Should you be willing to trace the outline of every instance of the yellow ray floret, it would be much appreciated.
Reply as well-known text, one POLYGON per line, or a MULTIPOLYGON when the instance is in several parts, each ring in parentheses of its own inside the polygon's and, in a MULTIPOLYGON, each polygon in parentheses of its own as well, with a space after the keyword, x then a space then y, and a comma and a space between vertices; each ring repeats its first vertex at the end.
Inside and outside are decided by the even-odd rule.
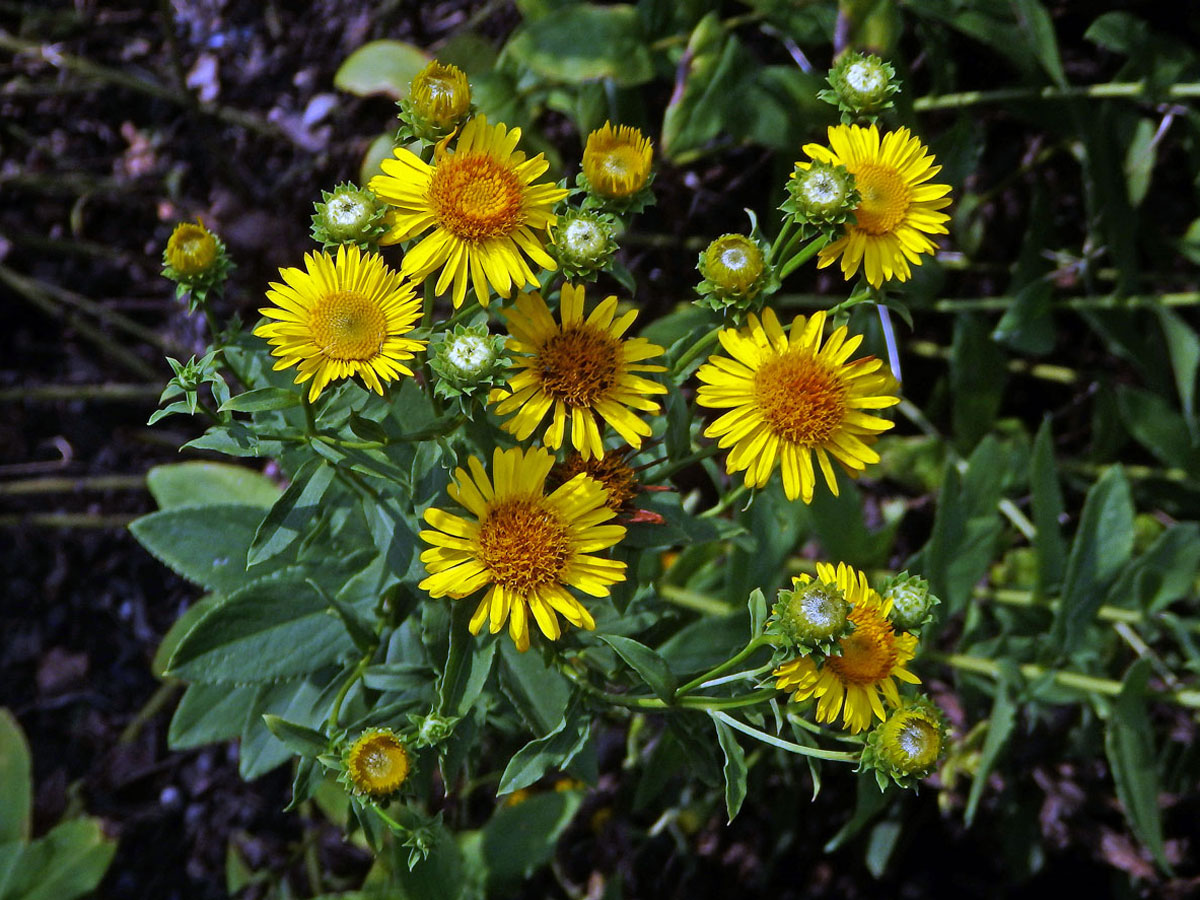
POLYGON ((814 455, 830 491, 839 494, 831 458, 853 477, 880 458, 869 445, 894 423, 864 412, 898 404, 897 384, 880 360, 872 356, 846 362, 862 341, 861 335, 849 336, 846 326, 838 327, 821 346, 826 313, 795 317, 788 336, 771 309, 766 308, 760 320, 751 313, 745 328, 720 331, 719 340, 729 356, 712 356, 696 373, 702 384, 697 393, 697 404, 713 408, 731 408, 706 428, 705 436, 719 438, 718 446, 732 449, 726 460, 727 473, 745 470, 744 482, 747 487, 764 487, 777 464, 781 465, 784 490, 788 498, 811 502, 815 485, 814 455))
POLYGON ((558 614, 572 625, 590 630, 596 626, 591 614, 569 589, 595 597, 608 596, 610 585, 625 580, 625 563, 593 555, 618 543, 626 533, 625 527, 607 523, 617 514, 606 506, 606 491, 597 481, 581 473, 547 495, 544 485, 555 459, 542 447, 525 451, 495 449, 490 479, 480 458, 470 457, 467 470, 456 469, 448 493, 470 514, 467 518, 436 508, 427 509, 424 520, 434 529, 420 532, 421 539, 432 546, 420 555, 429 575, 419 585, 433 597, 463 598, 487 588, 468 625, 474 635, 487 623, 491 633, 497 633, 507 620, 511 637, 519 651, 528 650, 530 614, 545 637, 555 641, 561 634, 558 614))
MULTIPOLYGON (((840 269, 848 281, 863 267, 868 282, 877 289, 886 280, 907 281, 911 276, 911 265, 921 265, 921 254, 932 254, 937 250, 930 234, 947 234, 948 215, 938 211, 951 204, 948 185, 927 183, 942 170, 924 145, 904 127, 881 137, 876 126, 838 125, 828 129, 829 147, 811 143, 803 148, 810 160, 844 166, 854 177, 861 200, 854 212, 856 221, 844 225, 844 235, 820 250, 817 267, 825 268, 841 257, 840 269)), ((809 162, 797 162, 797 168, 808 169, 809 162)))
POLYGON ((386 220, 390 228, 379 243, 387 245, 413 239, 433 228, 432 232, 408 249, 401 266, 404 277, 417 281, 441 269, 434 292, 440 296, 453 284, 452 298, 455 309, 462 305, 469 282, 481 304, 487 306, 492 288, 503 297, 509 297, 513 288, 537 283, 527 258, 542 269, 555 270, 557 265, 544 249, 546 228, 557 220, 551 209, 568 193, 551 183, 534 183, 549 166, 541 153, 529 160, 516 147, 522 132, 499 124, 490 127, 482 116, 471 119, 463 128, 453 151, 447 149, 448 138, 437 145, 432 166, 404 147, 395 148, 395 158, 382 161, 383 174, 373 177, 368 188, 393 208, 386 220))
POLYGON ((875 718, 883 721, 886 716, 880 693, 892 708, 901 704, 895 679, 918 685, 920 679, 904 667, 915 655, 917 637, 905 632, 897 633, 889 619, 892 601, 885 601, 869 586, 865 574, 839 562, 837 568, 825 563, 817 563, 818 581, 837 585, 852 606, 849 618, 856 628, 839 641, 841 652, 839 656, 827 656, 818 664, 809 656, 799 657, 783 664, 774 671, 777 689, 793 691, 795 701, 817 698, 817 722, 834 723, 841 712, 844 727, 855 733, 865 730, 875 718))
POLYGON ((663 348, 642 338, 621 338, 637 317, 636 309, 617 316, 617 297, 609 296, 584 318, 584 287, 565 284, 562 289, 559 324, 539 294, 524 294, 504 313, 512 339, 506 346, 516 371, 505 388, 492 393, 497 415, 516 413, 501 426, 524 442, 550 413, 550 422, 542 438, 544 445, 556 449, 562 445, 569 420, 571 445, 586 459, 605 455, 597 415, 606 422, 633 448, 640 447, 643 438, 651 435, 651 427, 632 411, 658 414, 662 407, 649 396, 666 393, 667 388, 636 373, 665 372, 665 367, 643 361, 663 354, 663 348))
POLYGON ((401 363, 423 348, 427 342, 406 338, 421 315, 421 304, 410 287, 375 254, 361 252, 356 246, 340 245, 335 258, 322 251, 305 256, 305 269, 291 268, 279 270, 284 283, 271 283, 266 298, 275 305, 258 311, 273 321, 258 326, 253 334, 268 339, 274 356, 280 357, 273 368, 279 370, 297 366, 296 384, 310 381, 309 400, 316 400, 323 388, 331 382, 357 375, 373 391, 382 393, 382 384, 413 372, 401 363))

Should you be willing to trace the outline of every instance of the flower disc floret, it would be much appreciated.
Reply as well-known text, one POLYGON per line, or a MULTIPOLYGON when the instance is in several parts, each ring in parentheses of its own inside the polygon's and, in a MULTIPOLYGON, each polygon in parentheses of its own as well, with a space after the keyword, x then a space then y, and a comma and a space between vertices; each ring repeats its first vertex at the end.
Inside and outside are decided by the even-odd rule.
POLYGON ((356 795, 374 800, 379 800, 391 796, 403 785, 410 771, 410 757, 404 742, 388 728, 374 728, 366 731, 343 753, 344 780, 356 795))
POLYGON ((359 376, 367 387, 382 395, 383 383, 414 372, 402 363, 424 347, 426 342, 405 337, 421 316, 421 304, 411 288, 376 255, 362 252, 354 245, 339 245, 336 258, 322 251, 305 256, 305 270, 291 268, 279 270, 284 283, 271 283, 266 297, 275 305, 258 310, 272 321, 255 328, 254 335, 267 338, 276 357, 275 370, 297 366, 296 384, 310 382, 309 397, 314 402, 329 382, 359 376))
POLYGON ((546 480, 555 460, 545 449, 494 451, 491 478, 477 457, 468 459, 468 469, 456 469, 448 492, 471 515, 470 519, 432 507, 423 516, 432 529, 420 532, 421 539, 432 546, 420 555, 429 575, 419 585, 433 597, 464 598, 487 587, 469 623, 470 632, 478 634, 486 621, 494 634, 508 621, 510 637, 522 653, 530 647, 529 615, 546 638, 556 641, 561 633, 558 614, 576 627, 594 629, 594 618, 570 590, 596 597, 608 596, 611 585, 625 579, 625 564, 593 555, 621 541, 626 528, 608 523, 616 514, 606 506, 606 492, 598 482, 583 473, 546 494, 546 480))
POLYGON ((836 329, 822 345, 825 312, 817 312, 811 317, 797 316, 792 323, 790 336, 783 331, 772 309, 764 309, 761 321, 751 313, 745 328, 722 330, 717 337, 729 356, 712 356, 696 373, 702 384, 697 393, 697 404, 712 408, 732 408, 709 425, 704 435, 718 438, 719 447, 732 449, 726 460, 727 473, 745 470, 746 487, 763 487, 779 463, 786 497, 811 502, 816 481, 812 458, 814 454, 826 483, 835 497, 839 491, 831 459, 853 477, 880 458, 870 446, 880 433, 892 427, 892 422, 864 412, 898 404, 895 381, 875 356, 846 362, 862 341, 862 336, 849 337, 846 326, 836 329))
POLYGON ((529 160, 516 147, 522 132, 499 124, 490 127, 482 116, 471 119, 463 128, 453 151, 447 149, 448 137, 437 146, 432 166, 404 147, 394 149, 394 158, 382 161, 383 174, 375 176, 367 186, 393 208, 387 218, 388 230, 379 243, 387 245, 408 241, 434 229, 408 250, 402 262, 402 275, 415 282, 441 269, 434 292, 441 296, 451 285, 454 308, 462 306, 469 283, 481 305, 487 306, 492 290, 507 298, 514 288, 538 283, 527 259, 544 269, 555 270, 558 264, 545 252, 544 232, 555 220, 553 207, 568 192, 552 184, 535 182, 550 166, 541 153, 529 160))
POLYGON ((829 147, 809 143, 803 149, 814 163, 796 162, 800 171, 818 163, 844 166, 854 177, 860 200, 854 210, 854 221, 842 225, 842 235, 819 251, 818 268, 825 268, 838 259, 844 276, 848 281, 862 268, 870 285, 877 288, 887 280, 907 281, 911 276, 911 266, 922 264, 921 255, 935 253, 936 245, 928 235, 947 233, 948 215, 939 211, 949 205, 950 186, 928 183, 941 169, 925 146, 904 127, 880 137, 877 126, 840 125, 828 129, 829 147))
POLYGON ((504 313, 512 339, 508 344, 515 370, 505 389, 496 391, 490 399, 498 416, 513 416, 501 425, 521 442, 529 438, 549 414, 551 420, 543 435, 543 443, 554 450, 562 446, 569 420, 571 445, 586 457, 602 457, 605 452, 597 417, 608 423, 632 447, 640 447, 643 439, 651 434, 651 427, 633 413, 633 409, 657 415, 662 407, 649 396, 666 393, 665 387, 638 374, 664 372, 665 367, 643 361, 663 354, 663 348, 642 338, 622 338, 638 316, 636 309, 617 316, 617 297, 609 296, 584 318, 584 287, 565 283, 561 293, 559 324, 539 294, 524 294, 504 313))
POLYGON ((844 727, 855 733, 865 730, 875 717, 882 721, 886 716, 880 693, 891 707, 901 704, 895 679, 916 684, 920 680, 905 667, 915 654, 917 638, 910 634, 896 632, 888 618, 890 607, 869 585, 865 574, 839 563, 836 570, 828 564, 818 563, 817 576, 821 582, 836 584, 852 607, 848 617, 855 629, 838 641, 839 655, 829 655, 818 663, 810 656, 801 656, 783 664, 774 671, 777 689, 793 692, 796 700, 817 699, 817 722, 833 723, 841 713, 844 727))

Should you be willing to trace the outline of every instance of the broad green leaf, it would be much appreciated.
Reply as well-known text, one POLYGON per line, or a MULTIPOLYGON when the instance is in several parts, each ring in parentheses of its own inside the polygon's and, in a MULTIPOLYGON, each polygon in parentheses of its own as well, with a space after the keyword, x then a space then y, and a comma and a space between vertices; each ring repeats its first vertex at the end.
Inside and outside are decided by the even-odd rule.
POLYGON ((636 8, 627 4, 614 4, 602 7, 586 3, 566 6, 524 24, 509 41, 505 51, 544 77, 572 84, 606 78, 626 87, 644 83, 654 76, 654 67, 636 8))
POLYGON ((1197 375, 1200 370, 1200 337, 1175 310, 1163 307, 1156 311, 1164 333, 1183 413, 1195 440, 1200 443, 1200 423, 1197 419, 1196 396, 1197 375))
MULTIPOLYGON (((394 841, 396 851, 393 855, 394 863, 391 867, 389 881, 395 887, 381 894, 371 894, 377 900, 457 900, 463 897, 466 880, 463 854, 453 834, 441 824, 434 826, 435 839, 430 854, 423 860, 417 862, 410 871, 407 862, 407 851, 394 841)), ((368 811, 365 815, 378 821, 374 814, 368 811)))
POLYGON ((213 607, 224 600, 217 594, 208 594, 193 603, 172 625, 158 646, 151 664, 151 670, 155 677, 161 680, 167 678, 166 673, 170 659, 179 643, 191 628, 213 607))
POLYGON ((992 339, 1020 352, 1032 354, 1044 354, 1052 352, 1055 345, 1055 330, 1052 312, 1052 287, 1048 282, 1038 279, 1018 290, 1010 305, 992 333, 992 339))
POLYGON ((1079 527, 1068 558, 1060 604, 1052 630, 1051 643, 1061 656, 1068 656, 1081 646, 1086 629, 1092 622, 1110 584, 1126 564, 1132 551, 1134 508, 1129 486, 1121 466, 1114 466, 1105 472, 1086 496, 1079 527))
POLYGON ((19 724, 8 709, 0 708, 0 797, 4 798, 0 805, 0 843, 29 840, 30 830, 32 781, 29 748, 19 724))
POLYGON ((168 675, 206 683, 258 683, 305 675, 336 660, 353 649, 353 644, 341 623, 309 585, 291 580, 263 580, 244 587, 208 612, 181 641, 170 661, 168 675))
POLYGON ((744 635, 749 624, 749 618, 743 612, 727 616, 707 615, 680 629, 656 649, 672 670, 678 673, 702 672, 725 660, 745 644, 744 635))
POLYGON ((894 820, 888 820, 876 824, 871 830, 868 836, 865 862, 867 869, 873 877, 877 879, 882 878, 895 850, 901 833, 902 823, 894 820))
POLYGON ((673 697, 677 682, 667 663, 657 652, 630 638, 606 634, 598 634, 599 638, 610 646, 643 680, 659 698, 668 701, 673 697))
POLYGON ((964 815, 964 823, 970 828, 976 814, 979 802, 987 785, 989 776, 996 763, 1014 728, 1016 716, 1016 706, 1010 696, 1008 682, 1003 680, 998 683, 988 723, 988 728, 978 764, 973 775, 971 786, 964 815))
POLYGON ((296 391, 283 388, 267 387, 248 391, 232 397, 220 406, 220 411, 259 412, 273 411, 291 408, 301 405, 301 395, 296 391))
POLYGON ((360 165, 359 176, 359 184, 366 185, 373 177, 383 174, 381 162, 392 158, 394 154, 395 142, 394 132, 388 132, 376 136, 371 142, 364 154, 360 165))
POLYGON ((548 733, 561 720, 569 700, 570 690, 564 676, 544 662, 540 655, 532 652, 520 653, 510 641, 502 641, 501 646, 500 684, 503 691, 516 708, 529 727, 537 734, 548 733))
POLYGON ((1006 358, 992 339, 986 321, 978 314, 966 313, 956 316, 950 363, 950 376, 955 442, 961 453, 969 452, 991 428, 997 414, 1007 378, 1006 358))
POLYGON ((260 524, 247 555, 247 567, 259 565, 275 557, 310 530, 320 508, 322 499, 334 478, 336 470, 319 459, 309 459, 297 472, 289 486, 260 524))
POLYGON ((253 780, 292 759, 293 749, 274 735, 268 728, 264 720, 267 713, 313 729, 323 724, 332 699, 327 696, 322 700, 323 689, 339 670, 331 667, 311 678, 300 678, 260 684, 250 705, 239 743, 239 774, 245 780, 253 780))
POLYGON ((1192 437, 1186 420, 1160 395, 1121 384, 1116 391, 1117 405, 1128 431, 1137 441, 1166 466, 1180 468, 1200 479, 1200 447, 1193 446, 1192 437))
POLYGON ((725 800, 729 823, 734 820, 747 794, 747 769, 744 753, 733 730, 725 723, 714 717, 713 721, 716 728, 718 741, 724 755, 723 773, 725 782, 725 800))
POLYGON ((550 769, 564 770, 586 745, 590 732, 590 719, 578 704, 573 704, 555 728, 544 736, 528 743, 514 755, 505 769, 497 789, 497 795, 503 795, 527 787, 537 781, 550 769))
POLYGON ((9 888, 10 895, 16 900, 73 900, 93 890, 101 880, 111 861, 116 849, 116 841, 105 837, 98 819, 82 818, 60 823, 44 837, 26 846, 9 888))
POLYGON ((1039 429, 1034 442, 1030 465, 1030 484, 1032 496, 1033 521, 1036 531, 1034 546, 1037 553, 1038 576, 1037 585, 1042 596, 1046 596, 1060 584, 1066 563, 1067 549, 1058 521, 1064 510, 1062 494, 1057 475, 1049 417, 1047 417, 1039 429))
POLYGON ((144 548, 179 575, 209 590, 224 594, 234 592, 246 583, 246 554, 264 514, 262 506, 221 504, 209 506, 169 509, 141 517, 130 524, 130 531, 144 548))
POLYGON ((8 886, 14 874, 19 870, 24 852, 27 845, 25 840, 0 843, 0 898, 9 898, 8 886))
POLYGON ((490 886, 495 890, 512 889, 552 859, 559 838, 570 823, 582 802, 582 792, 572 790, 543 793, 530 797, 513 806, 501 805, 483 829, 482 848, 490 886))
POLYGON ((1147 709, 1147 684, 1151 669, 1151 661, 1143 658, 1134 663, 1126 674, 1121 691, 1113 707, 1105 737, 1105 749, 1111 766, 1119 800, 1133 831, 1151 852, 1161 869, 1169 874, 1172 870, 1166 856, 1163 840, 1161 814, 1158 804, 1159 785, 1153 727, 1147 709))
POLYGON ((249 710, 257 689, 257 685, 193 684, 186 689, 173 715, 168 732, 168 746, 174 750, 184 750, 239 737, 243 730, 249 710))
POLYGON ((491 671, 498 640, 483 641, 470 633, 467 626, 473 611, 472 603, 457 602, 453 605, 449 650, 443 675, 438 686, 439 714, 445 716, 461 716, 469 712, 481 693, 491 671))
POLYGON ((1144 553, 1122 571, 1107 594, 1106 602, 1120 607, 1142 609, 1148 614, 1158 613, 1170 604, 1191 594, 1200 563, 1200 525, 1194 522, 1178 523, 1162 533, 1144 553))
POLYGON ((147 474, 147 486, 158 505, 163 510, 181 507, 209 506, 227 504, 256 506, 268 510, 278 499, 282 490, 268 478, 249 468, 223 463, 203 461, 191 461, 153 467, 147 474))
POLYGON ((1018 27, 1030 48, 1046 73, 1058 86, 1066 86, 1067 82, 1056 40, 1054 24, 1047 10, 1039 0, 1011 0, 1018 27))
POLYGON ((384 94, 398 100, 408 96, 411 79, 429 63, 429 56, 415 45, 395 40, 379 40, 365 44, 353 52, 340 66, 334 76, 334 84, 337 88, 359 96, 368 96, 374 94, 384 94))
POLYGON ((1124 163, 1124 168, 1130 204, 1134 207, 1140 206, 1148 190, 1153 169, 1156 161, 1155 122, 1147 118, 1140 118, 1137 124, 1132 138, 1127 148, 1124 163))
POLYGON ((432 683, 433 675, 429 667, 421 664, 405 663, 385 663, 368 667, 363 675, 364 684, 373 690, 389 692, 406 692, 422 688, 432 683))
POLYGON ((325 734, 312 728, 292 722, 274 714, 265 714, 261 717, 268 730, 295 754, 306 757, 314 757, 326 752, 329 746, 329 741, 325 734))
POLYGON ((677 81, 677 86, 666 108, 662 124, 660 145, 664 156, 680 164, 698 155, 695 151, 727 129, 727 114, 744 94, 744 83, 753 69, 739 41, 726 33, 716 12, 712 11, 698 22, 690 36, 677 81))

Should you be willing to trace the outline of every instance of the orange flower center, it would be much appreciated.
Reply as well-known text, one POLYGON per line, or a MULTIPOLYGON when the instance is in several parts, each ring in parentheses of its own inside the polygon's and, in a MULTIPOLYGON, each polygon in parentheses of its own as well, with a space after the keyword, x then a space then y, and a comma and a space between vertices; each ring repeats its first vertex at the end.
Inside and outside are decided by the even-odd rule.
POLYGON ((525 222, 523 185, 513 168, 486 153, 466 152, 443 155, 435 167, 428 191, 429 206, 439 225, 458 238, 471 243, 480 243, 511 234, 525 222))
POLYGON ((824 662, 844 684, 869 685, 877 684, 892 673, 897 663, 898 656, 895 643, 895 633, 890 623, 874 609, 859 605, 854 608, 849 617, 856 627, 853 632, 840 640, 841 656, 829 656, 824 662))
POLYGON ((347 361, 360 361, 372 359, 379 353, 388 331, 387 318, 380 306, 359 292, 342 290, 322 297, 309 313, 308 325, 313 341, 326 358, 347 361))
POLYGON ((905 219, 911 203, 912 193, 910 187, 893 167, 867 163, 852 171, 862 201, 855 211, 857 229, 877 236, 891 233, 905 219))
POLYGON ((813 446, 825 444, 839 428, 845 416, 847 387, 833 368, 804 351, 789 351, 765 363, 756 373, 754 383, 757 404, 771 432, 779 438, 795 444, 813 446))
POLYGON ((619 359, 619 342, 604 331, 585 323, 566 327, 560 332, 549 338, 537 352, 537 371, 542 390, 549 396, 574 408, 589 408, 606 397, 616 383, 619 359))
POLYGON ((534 588, 560 581, 560 574, 569 556, 570 544, 567 529, 558 515, 554 513, 540 497, 517 497, 501 501, 493 506, 481 523, 478 541, 478 559, 490 571, 496 583, 509 590, 524 594, 534 588))

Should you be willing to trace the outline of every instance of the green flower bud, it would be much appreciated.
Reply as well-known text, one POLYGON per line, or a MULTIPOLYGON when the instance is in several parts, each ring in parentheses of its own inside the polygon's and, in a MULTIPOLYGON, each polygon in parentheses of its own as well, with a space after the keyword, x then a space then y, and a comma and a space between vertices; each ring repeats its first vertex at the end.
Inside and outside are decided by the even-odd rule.
POLYGON ((322 191, 323 202, 314 203, 315 213, 312 217, 311 233, 314 240, 322 244, 325 250, 330 250, 342 244, 353 244, 364 250, 376 250, 379 238, 386 230, 383 221, 388 207, 369 190, 347 182, 336 186, 333 192, 322 191))
POLYGON ((901 787, 908 787, 933 772, 946 749, 946 727, 944 717, 940 709, 923 696, 896 708, 884 722, 876 727, 868 736, 860 762, 859 772, 874 768, 880 789, 885 789, 889 778, 901 787))
POLYGON ((893 67, 876 56, 852 52, 843 55, 830 72, 827 79, 833 90, 823 90, 817 94, 819 98, 839 107, 842 112, 842 122, 847 124, 856 119, 875 121, 879 112, 893 106, 892 96, 900 91, 900 84, 895 79, 895 71, 893 67))
POLYGON ((551 243, 548 248, 551 254, 558 262, 565 276, 574 279, 594 280, 596 272, 605 268, 610 264, 617 248, 613 216, 593 211, 570 209, 558 216, 557 222, 549 229, 551 243))
POLYGON ((802 653, 816 650, 831 655, 839 640, 851 632, 854 626, 849 619, 851 606, 840 589, 834 584, 813 580, 806 574, 793 579, 793 590, 780 590, 767 627, 767 632, 782 636, 789 645, 802 653))
POLYGON ((444 717, 434 714, 423 716, 416 714, 409 714, 408 719, 418 729, 413 743, 416 748, 433 747, 445 741, 453 732, 461 717, 444 717))
POLYGON ((445 399, 458 399, 462 412, 470 414, 473 399, 485 399, 489 391, 505 383, 508 360, 503 356, 505 339, 502 335, 491 335, 485 323, 466 326, 457 324, 453 330, 434 337, 429 344, 429 364, 437 378, 435 393, 445 399))
POLYGON ((897 630, 914 631, 932 620, 934 608, 941 602, 938 597, 930 593, 928 581, 918 576, 911 576, 905 571, 889 579, 881 592, 885 605, 890 601, 892 605, 890 617, 897 630))
POLYGON ((406 142, 415 138, 430 143, 435 143, 453 132, 469 115, 471 108, 471 92, 466 75, 456 66, 433 60, 415 76, 410 84, 409 96, 398 104, 401 110, 399 116, 403 124, 396 138, 397 142, 406 142))
POLYGON ((819 162, 809 164, 797 163, 787 185, 789 198, 779 207, 791 216, 797 224, 823 228, 840 225, 853 217, 854 210, 859 206, 860 196, 856 189, 854 177, 844 166, 819 162))

